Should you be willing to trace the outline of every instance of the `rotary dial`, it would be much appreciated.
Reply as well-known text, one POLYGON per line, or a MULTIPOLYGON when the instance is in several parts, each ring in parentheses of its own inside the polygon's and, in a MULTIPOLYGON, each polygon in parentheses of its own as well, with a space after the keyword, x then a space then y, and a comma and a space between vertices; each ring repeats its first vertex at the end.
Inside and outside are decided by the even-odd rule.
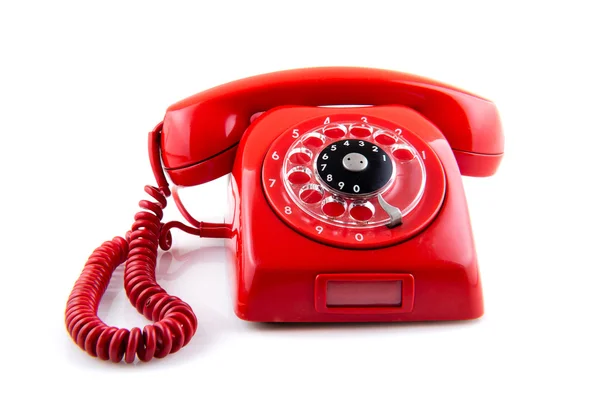
POLYGON ((349 122, 329 123, 319 128, 306 131, 302 135, 298 130, 292 134, 296 139, 289 148, 283 160, 282 180, 290 197, 308 214, 335 225, 349 227, 388 225, 394 227, 401 224, 403 215, 410 213, 422 196, 425 183, 425 169, 417 150, 401 136, 402 129, 390 130, 367 122, 349 122))
POLYGON ((280 218, 292 228, 316 240, 343 247, 371 248, 408 239, 425 227, 441 207, 445 190, 444 172, 435 153, 420 137, 391 121, 376 117, 338 112, 331 116, 317 117, 302 121, 281 133, 268 149, 263 162, 262 179, 264 192, 272 208, 280 218))
POLYGON ((333 192, 351 197, 355 196, 359 197, 371 195, 384 189, 390 181, 394 171, 394 165, 389 155, 380 146, 365 140, 347 139, 334 142, 323 149, 318 156, 314 169, 317 171, 319 180, 333 192))

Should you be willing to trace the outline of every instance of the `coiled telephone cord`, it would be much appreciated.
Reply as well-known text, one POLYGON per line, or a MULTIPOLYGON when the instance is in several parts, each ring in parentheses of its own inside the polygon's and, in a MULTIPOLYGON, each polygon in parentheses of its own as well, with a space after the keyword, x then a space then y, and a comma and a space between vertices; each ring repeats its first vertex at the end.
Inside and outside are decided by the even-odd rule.
POLYGON ((168 187, 159 189, 153 186, 146 186, 145 190, 155 201, 143 200, 138 203, 142 210, 136 214, 131 230, 124 237, 116 237, 104 243, 94 251, 87 261, 69 296, 65 313, 65 321, 68 332, 79 347, 92 356, 117 363, 124 359, 128 363, 133 363, 137 357, 142 361, 148 361, 155 357, 162 358, 171 353, 175 353, 188 343, 197 330, 197 319, 190 306, 179 298, 170 295, 157 283, 155 273, 158 249, 168 250, 172 243, 171 228, 178 228, 195 235, 207 237, 224 237, 226 228, 223 224, 206 224, 198 223, 198 227, 191 227, 177 221, 162 224, 163 210, 167 204, 166 197, 170 195, 168 187), (114 271, 125 261, 124 284, 127 296, 137 311, 153 322, 142 329, 136 327, 130 330, 106 325, 97 315, 99 304, 114 271))

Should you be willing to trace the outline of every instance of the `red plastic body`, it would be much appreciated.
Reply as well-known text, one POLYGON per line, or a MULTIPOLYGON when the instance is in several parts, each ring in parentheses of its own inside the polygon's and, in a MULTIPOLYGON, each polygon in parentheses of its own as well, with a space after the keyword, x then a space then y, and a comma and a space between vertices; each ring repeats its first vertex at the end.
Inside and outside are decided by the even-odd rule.
POLYGON ((304 107, 281 107, 267 112, 257 119, 242 138, 232 173, 230 190, 231 212, 226 221, 232 225, 232 236, 228 245, 235 286, 235 312, 240 318, 251 321, 304 322, 454 320, 477 318, 483 314, 481 285, 467 207, 460 172, 452 150, 441 131, 424 117, 408 108, 396 106, 339 109, 304 107), (380 118, 403 125, 421 138, 437 154, 446 174, 446 191, 443 204, 428 227, 415 236, 400 243, 375 249, 339 248, 308 238, 284 222, 273 210, 265 196, 261 172, 266 153, 272 142, 288 128, 307 119, 338 113, 352 113, 380 118), (393 305, 393 293, 378 295, 377 288, 388 291, 390 286, 380 282, 387 280, 402 288, 400 304, 393 305), (362 304, 344 304, 344 286, 362 287, 356 301, 362 304), (328 292, 327 281, 345 281, 328 292))
POLYGON ((248 78, 228 83, 197 94, 174 104, 168 108, 164 120, 160 145, 164 166, 175 185, 190 186, 204 183, 224 175, 231 171, 240 138, 249 125, 253 115, 281 105, 402 105, 413 108, 439 128, 457 155, 458 164, 463 174, 475 176, 488 176, 496 170, 504 150, 504 144, 501 125, 497 110, 493 102, 445 84, 410 74, 387 70, 347 67, 321 67, 277 72, 248 78))

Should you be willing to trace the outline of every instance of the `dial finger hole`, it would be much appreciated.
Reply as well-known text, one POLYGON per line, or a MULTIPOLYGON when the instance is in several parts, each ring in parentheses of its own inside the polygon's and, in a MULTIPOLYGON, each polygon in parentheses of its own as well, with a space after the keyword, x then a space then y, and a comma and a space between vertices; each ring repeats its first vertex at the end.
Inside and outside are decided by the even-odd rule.
POLYGON ((306 164, 310 162, 312 158, 313 154, 309 149, 303 148, 298 148, 291 151, 289 156, 289 160, 293 163, 298 164, 306 164))
POLYGON ((349 210, 350 216, 355 220, 363 222, 367 221, 374 215, 375 211, 374 207, 371 203, 367 201, 368 202, 362 202, 358 203, 356 202, 351 204, 349 210))
POLYGON ((345 213, 346 209, 346 203, 339 199, 333 197, 329 197, 322 201, 322 210, 327 216, 332 217, 338 217, 345 213))
POLYGON ((333 139, 337 139, 341 138, 345 136, 347 132, 346 127, 342 125, 329 125, 324 128, 324 135, 328 137, 333 139))
POLYGON ((374 135, 374 137, 375 141, 381 145, 391 145, 395 143, 396 139, 391 132, 382 130, 378 130, 374 135))
POLYGON ((299 196, 302 201, 308 204, 313 204, 317 203, 322 200, 324 194, 324 190, 321 186, 314 184, 307 184, 300 189, 299 196))
POLYGON ((309 182, 311 178, 311 171, 307 168, 302 166, 298 166, 291 169, 287 174, 287 178, 290 183, 295 184, 304 184, 309 182))
POLYGON ((361 138, 365 138, 369 136, 373 133, 373 128, 367 125, 361 124, 359 125, 352 125, 349 130, 350 134, 356 137, 361 138))
POLYGON ((392 152, 394 158, 400 162, 408 162, 412 160, 415 156, 413 152, 409 149, 405 147, 396 147, 392 152))
POLYGON ((303 140, 302 138, 302 142, 305 146, 312 147, 320 147, 324 145, 325 141, 325 137, 322 135, 316 132, 311 132, 304 136, 303 140))

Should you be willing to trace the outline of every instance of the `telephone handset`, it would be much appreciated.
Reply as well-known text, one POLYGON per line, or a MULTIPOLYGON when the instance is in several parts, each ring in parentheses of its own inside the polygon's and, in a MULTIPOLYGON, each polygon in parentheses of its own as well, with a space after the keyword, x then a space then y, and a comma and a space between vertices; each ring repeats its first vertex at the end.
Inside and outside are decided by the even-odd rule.
POLYGON ((115 362, 158 359, 187 345, 198 325, 190 305, 164 291, 154 276, 158 247, 167 250, 171 245, 170 229, 177 228, 198 236, 226 238, 234 287, 234 309, 238 317, 250 321, 277 322, 342 322, 450 320, 479 318, 483 312, 481 285, 466 202, 460 175, 487 176, 494 174, 503 156, 503 135, 498 112, 493 102, 455 88, 414 75, 379 69, 332 67, 282 71, 239 80, 204 91, 170 106, 162 120, 149 135, 149 157, 158 185, 144 188, 154 200, 143 200, 130 232, 101 245, 88 260, 67 302, 66 325, 74 341, 90 355, 115 362), (205 223, 195 220, 181 203, 176 190, 172 190, 175 202, 190 226, 177 221, 162 223, 162 210, 171 191, 166 174, 175 188, 205 183, 229 173, 229 211, 224 223, 205 223), (125 290, 133 306, 154 323, 130 330, 106 326, 95 313, 115 267, 125 262, 125 290))

